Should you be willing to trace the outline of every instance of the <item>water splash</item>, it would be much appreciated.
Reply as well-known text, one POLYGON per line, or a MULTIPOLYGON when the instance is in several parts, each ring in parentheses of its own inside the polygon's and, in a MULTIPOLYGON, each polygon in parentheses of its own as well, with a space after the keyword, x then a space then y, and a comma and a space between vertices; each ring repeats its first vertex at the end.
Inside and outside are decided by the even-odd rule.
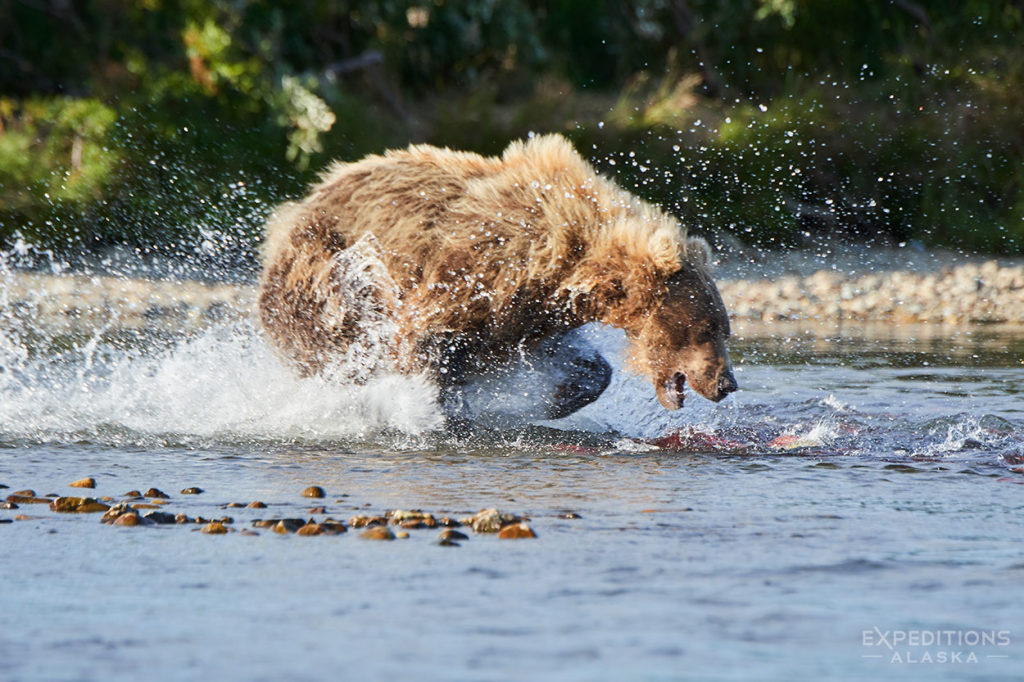
POLYGON ((367 440, 395 431, 406 436, 419 436, 443 426, 435 387, 425 377, 377 373, 362 384, 333 382, 319 377, 299 378, 281 364, 251 323, 221 325, 163 348, 122 349, 98 334, 57 357, 34 356, 24 348, 6 353, 0 388, 0 422, 5 439, 40 441, 92 440, 116 444, 268 439, 275 440, 367 440))

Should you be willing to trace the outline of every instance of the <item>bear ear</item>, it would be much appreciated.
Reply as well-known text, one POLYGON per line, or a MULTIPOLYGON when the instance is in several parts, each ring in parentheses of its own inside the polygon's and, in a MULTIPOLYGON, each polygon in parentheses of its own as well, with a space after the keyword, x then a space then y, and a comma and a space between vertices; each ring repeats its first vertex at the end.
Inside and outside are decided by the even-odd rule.
POLYGON ((711 264, 712 258, 711 250, 708 244, 704 239, 697 237, 689 237, 685 243, 685 257, 686 261, 698 266, 707 268, 711 264))

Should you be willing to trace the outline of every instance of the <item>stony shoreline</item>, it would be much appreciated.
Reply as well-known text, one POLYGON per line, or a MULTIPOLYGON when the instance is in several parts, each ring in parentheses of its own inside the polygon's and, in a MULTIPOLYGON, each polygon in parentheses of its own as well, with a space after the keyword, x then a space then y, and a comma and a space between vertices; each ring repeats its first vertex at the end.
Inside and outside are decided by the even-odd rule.
MULTIPOLYGON (((715 276, 731 317, 741 331, 759 328, 759 323, 804 322, 818 324, 855 323, 922 324, 958 328, 981 324, 1024 329, 1024 260, 998 260, 954 254, 890 249, 859 252, 848 261, 800 252, 746 254, 720 263, 715 276)), ((0 273, 0 312, 51 330, 73 332, 101 329, 159 329, 169 331, 200 328, 218 320, 243 319, 252 313, 256 288, 250 284, 208 283, 77 274, 47 274, 17 271, 0 273)))

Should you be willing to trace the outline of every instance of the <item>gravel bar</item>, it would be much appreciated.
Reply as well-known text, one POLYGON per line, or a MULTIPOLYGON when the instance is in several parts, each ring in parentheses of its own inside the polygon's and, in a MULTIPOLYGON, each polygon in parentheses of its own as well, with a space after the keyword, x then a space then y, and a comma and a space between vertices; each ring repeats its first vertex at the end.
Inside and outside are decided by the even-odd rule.
MULTIPOLYGON (((1024 328, 1024 259, 988 259, 945 252, 926 252, 907 249, 861 250, 847 256, 802 252, 748 252, 720 263, 715 275, 730 315, 741 330, 775 322, 928 324, 955 328, 981 324, 1024 328)), ((256 296, 253 284, 208 283, 92 275, 0 271, 0 317, 22 319, 49 330, 77 332, 101 329, 157 328, 169 331, 200 328, 219 321, 251 317, 256 296)))

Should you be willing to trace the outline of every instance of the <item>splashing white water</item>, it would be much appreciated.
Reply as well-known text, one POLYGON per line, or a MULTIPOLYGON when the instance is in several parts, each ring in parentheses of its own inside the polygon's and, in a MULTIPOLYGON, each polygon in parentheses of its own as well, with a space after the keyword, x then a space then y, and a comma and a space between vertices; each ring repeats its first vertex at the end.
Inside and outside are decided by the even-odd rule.
POLYGON ((415 436, 441 427, 443 421, 437 400, 437 389, 424 377, 378 373, 362 384, 345 384, 317 378, 298 378, 276 358, 257 331, 249 323, 217 327, 169 348, 146 352, 119 351, 99 343, 97 336, 82 346, 78 361, 28 360, 26 354, 12 356, 15 366, 0 387, 0 423, 6 436, 46 440, 74 435, 103 438, 102 433, 124 429, 143 435, 173 434, 205 438, 335 439, 368 438, 388 429, 415 436))

